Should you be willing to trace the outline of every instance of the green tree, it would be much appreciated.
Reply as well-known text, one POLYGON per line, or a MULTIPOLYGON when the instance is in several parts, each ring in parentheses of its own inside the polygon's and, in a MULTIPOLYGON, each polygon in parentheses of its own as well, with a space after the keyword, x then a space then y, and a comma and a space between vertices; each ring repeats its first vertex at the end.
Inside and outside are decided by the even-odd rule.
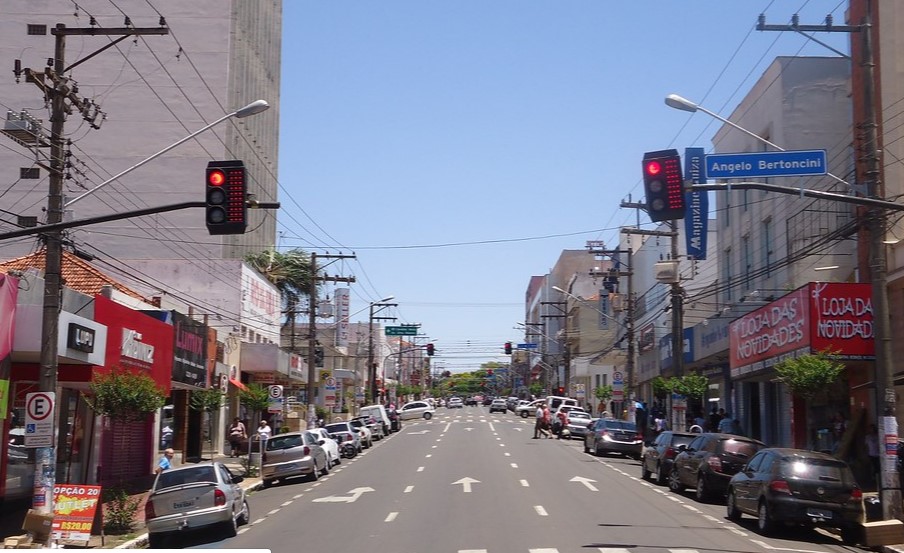
POLYGON ((87 404, 96 413, 112 419, 126 422, 131 421, 145 420, 150 414, 155 412, 164 406, 166 398, 165 392, 157 385, 155 381, 145 374, 135 374, 115 366, 110 372, 100 375, 95 375, 88 387, 90 391, 85 398, 87 404))
POLYGON ((613 396, 614 390, 611 385, 601 385, 594 389, 594 396, 603 403, 608 403, 613 396))
POLYGON ((708 388, 709 382, 707 377, 699 374, 688 374, 674 380, 674 391, 690 398, 699 399, 703 397, 708 388))
POLYGON ((670 378, 665 378, 661 376, 655 376, 651 381, 651 386, 654 397, 661 400, 668 396, 674 389, 674 381, 670 378))
POLYGON ((785 360, 775 365, 775 371, 779 381, 785 384, 792 393, 806 399, 811 399, 838 379, 844 369, 844 365, 837 361, 836 353, 827 350, 813 354, 803 355, 799 357, 785 360))
POLYGON ((212 446, 213 442, 214 430, 213 426, 214 420, 213 414, 219 410, 225 403, 225 394, 220 390, 216 388, 192 390, 190 397, 189 405, 192 410, 206 414, 208 435, 208 445, 211 446, 211 458, 213 458, 213 450, 212 446))

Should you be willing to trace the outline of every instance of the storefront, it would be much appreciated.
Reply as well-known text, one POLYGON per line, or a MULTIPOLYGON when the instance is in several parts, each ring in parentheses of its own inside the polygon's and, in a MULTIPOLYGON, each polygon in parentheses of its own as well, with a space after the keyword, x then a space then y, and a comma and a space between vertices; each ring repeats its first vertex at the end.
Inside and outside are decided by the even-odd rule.
POLYGON ((776 446, 788 446, 835 451, 842 441, 865 429, 857 428, 873 418, 870 414, 874 400, 869 382, 874 358, 873 319, 869 283, 819 283, 808 284, 732 322, 729 329, 730 348, 729 357, 732 384, 737 390, 736 415, 752 435, 776 446), (782 360, 824 351, 830 352, 845 365, 845 371, 837 382, 806 403, 797 397, 792 398, 784 385, 776 381, 774 366, 782 360), (847 437, 838 434, 828 435, 839 417, 844 419, 847 437))

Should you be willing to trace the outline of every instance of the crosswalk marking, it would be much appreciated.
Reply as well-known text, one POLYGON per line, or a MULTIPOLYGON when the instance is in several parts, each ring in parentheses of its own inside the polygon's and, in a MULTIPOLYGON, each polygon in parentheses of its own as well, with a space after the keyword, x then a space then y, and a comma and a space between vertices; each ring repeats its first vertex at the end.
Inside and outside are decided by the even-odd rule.
MULTIPOLYGON (((631 549, 620 547, 602 547, 595 550, 601 553, 632 553, 631 549)), ((529 548, 527 553, 560 553, 557 548, 543 547, 545 548, 529 548)), ((664 552, 671 553, 703 553, 699 550, 695 549, 675 548, 677 549, 665 549, 664 552)), ((455 553, 489 553, 488 549, 467 549, 465 550, 459 550, 455 553)), ((809 551, 805 553, 820 553, 818 552, 809 551)))

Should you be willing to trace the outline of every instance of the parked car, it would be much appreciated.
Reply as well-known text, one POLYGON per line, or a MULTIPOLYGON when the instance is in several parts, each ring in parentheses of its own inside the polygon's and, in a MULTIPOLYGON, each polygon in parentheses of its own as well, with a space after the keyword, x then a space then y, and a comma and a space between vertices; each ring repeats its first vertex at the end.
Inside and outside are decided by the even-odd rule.
POLYGON ((158 474, 150 491, 145 506, 145 517, 150 548, 164 548, 169 538, 176 534, 199 529, 222 528, 216 538, 237 536, 237 527, 250 521, 250 510, 245 492, 239 484, 244 480, 242 476, 235 475, 221 462, 209 462, 172 468, 158 474))
POLYGON ((385 435, 383 431, 383 425, 377 421, 374 417, 367 415, 356 417, 353 420, 361 421, 371 432, 373 440, 382 440, 385 435))
POLYGON ((482 402, 481 402, 483 406, 489 406, 495 398, 493 396, 489 395, 485 395, 482 400, 482 402))
POLYGON ((479 404, 478 398, 474 396, 468 396, 464 401, 465 405, 468 406, 478 406, 479 404))
POLYGON ((338 442, 325 428, 313 428, 311 431, 315 436, 324 440, 324 444, 320 447, 323 447, 327 455, 328 461, 330 466, 338 465, 341 461, 341 457, 338 442))
POLYGON ((360 419, 353 419, 348 422, 360 433, 362 447, 365 449, 372 447, 374 438, 372 431, 365 422, 360 419))
POLYGON ((459 397, 450 397, 447 403, 447 408, 451 409, 454 408, 463 408, 464 404, 463 400, 459 397))
POLYGON ((390 417, 386 407, 378 404, 376 405, 364 406, 359 410, 359 414, 362 416, 368 415, 373 417, 383 425, 383 435, 388 436, 392 431, 392 426, 390 417))
POLYGON ((321 474, 325 475, 329 473, 330 466, 323 446, 325 440, 308 431, 302 432, 292 432, 276 435, 266 440, 261 459, 261 470, 262 484, 264 488, 270 487, 274 481, 286 478, 305 475, 315 482, 321 474))
POLYGON ((408 420, 420 418, 427 420, 431 419, 435 411, 434 407, 423 401, 413 401, 405 404, 397 411, 401 420, 408 420))
POLYGON ((843 542, 850 545, 857 543, 860 537, 860 524, 864 519, 863 495, 849 466, 843 461, 824 453, 789 448, 765 448, 755 454, 742 469, 729 480, 727 496, 727 517, 734 521, 740 520, 743 514, 755 515, 759 532, 767 536, 780 524, 800 524, 808 526, 826 526, 840 529, 843 542))
POLYGON ((667 430, 660 433, 650 446, 644 448, 642 453, 641 466, 642 478, 648 480, 653 476, 657 484, 664 484, 667 480, 672 468, 675 457, 695 438, 700 435, 696 433, 690 433, 667 430))
POLYGON ((611 418, 605 418, 597 420, 584 439, 584 453, 593 452, 597 456, 607 453, 619 453, 635 459, 640 459, 642 448, 642 439, 638 434, 636 425, 630 422, 611 418))
POLYGON ((494 399, 489 407, 489 412, 492 413, 498 411, 504 414, 507 412, 506 401, 503 399, 494 399))
POLYGON ((566 427, 568 431, 568 436, 572 439, 584 439, 590 432, 590 428, 593 424, 593 420, 590 415, 590 414, 583 411, 573 411, 568 414, 566 427))
POLYGON ((347 441, 351 441, 355 444, 356 450, 360 453, 363 449, 361 442, 361 435, 359 431, 348 422, 342 422, 332 423, 328 424, 324 427, 330 435, 334 437, 340 444, 347 441))
POLYGON ((529 402, 526 401, 516 406, 514 412, 515 414, 524 418, 535 417, 537 409, 547 402, 545 399, 540 399, 529 402))
POLYGON ((681 492, 686 487, 694 487, 697 500, 705 501, 712 496, 722 497, 726 493, 730 478, 740 470, 757 452, 766 447, 763 442, 742 436, 720 433, 704 433, 699 435, 687 445, 686 449, 676 456, 669 477, 668 486, 674 492, 681 492))

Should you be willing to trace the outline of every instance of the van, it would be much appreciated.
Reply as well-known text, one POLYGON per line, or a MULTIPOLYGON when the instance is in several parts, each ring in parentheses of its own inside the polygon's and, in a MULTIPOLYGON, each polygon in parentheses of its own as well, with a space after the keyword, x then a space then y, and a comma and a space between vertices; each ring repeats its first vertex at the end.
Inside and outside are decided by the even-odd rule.
POLYGON ((383 435, 386 436, 391 433, 391 423, 387 411, 383 405, 373 405, 362 407, 359 411, 359 416, 371 416, 383 426, 383 435))
POLYGON ((551 412, 555 413, 561 405, 579 406, 576 399, 560 396, 547 396, 546 401, 549 408, 551 412))

